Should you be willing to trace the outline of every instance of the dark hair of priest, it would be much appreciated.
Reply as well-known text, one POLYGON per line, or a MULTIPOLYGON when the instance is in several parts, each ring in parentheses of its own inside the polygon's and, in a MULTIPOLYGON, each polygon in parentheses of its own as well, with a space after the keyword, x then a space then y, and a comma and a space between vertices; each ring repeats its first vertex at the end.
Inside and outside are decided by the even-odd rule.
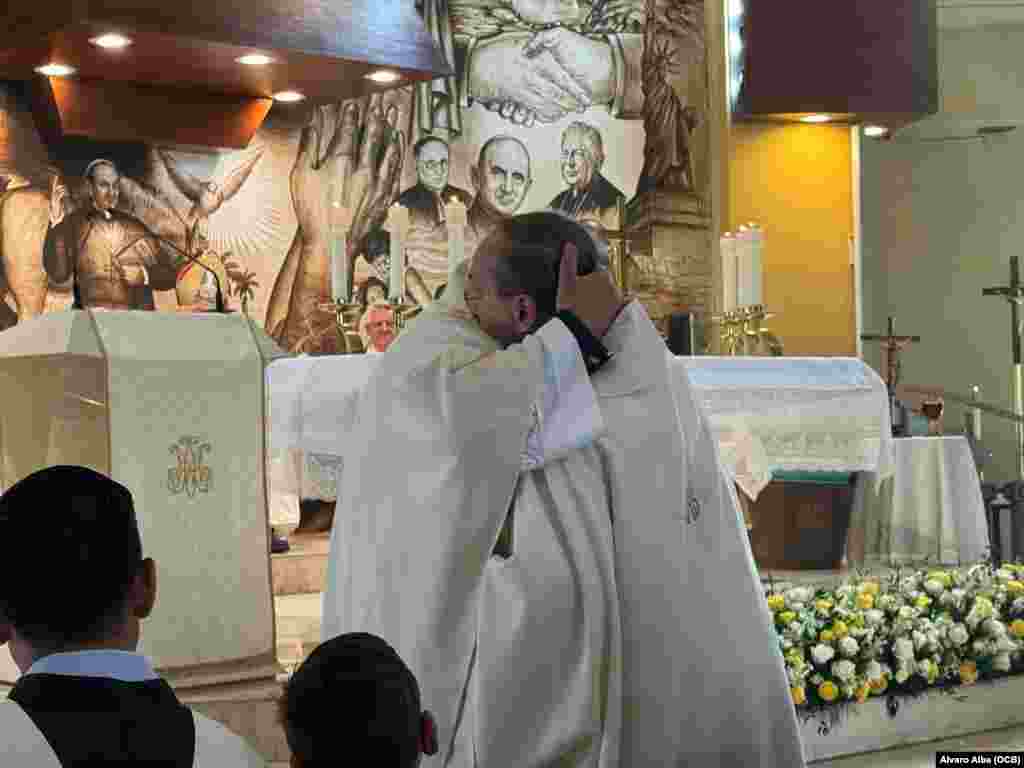
POLYGON ((290 677, 279 705, 279 715, 292 755, 292 768, 328 768, 341 764, 343 755, 354 753, 366 756, 366 763, 382 768, 413 768, 419 763, 421 754, 435 755, 437 746, 433 720, 429 713, 421 711, 419 687, 415 677, 392 647, 380 637, 366 633, 349 633, 331 639, 319 645, 290 677))
POLYGON ((0 538, 8 547, 0 561, 0 618, 8 623, 40 655, 99 645, 126 620, 127 598, 143 567, 141 542, 131 493, 124 486, 91 469, 77 466, 54 466, 36 472, 19 481, 0 496, 0 538))
POLYGON ((559 268, 564 245, 569 242, 576 246, 578 254, 577 274, 581 276, 590 274, 596 270, 598 261, 598 248, 590 232, 575 220, 560 212, 547 210, 517 215, 501 221, 488 237, 489 245, 497 250, 496 286, 499 293, 507 296, 525 293, 533 298, 539 313, 534 327, 539 327, 555 316, 559 268))

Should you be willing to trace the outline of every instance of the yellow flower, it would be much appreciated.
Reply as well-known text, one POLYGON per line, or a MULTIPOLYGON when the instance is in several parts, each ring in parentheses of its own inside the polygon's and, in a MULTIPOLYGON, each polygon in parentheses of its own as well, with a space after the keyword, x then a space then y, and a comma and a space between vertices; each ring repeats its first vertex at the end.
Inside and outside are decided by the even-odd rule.
POLYGON ((820 599, 816 601, 815 606, 817 611, 823 614, 827 614, 832 608, 834 604, 831 600, 825 599, 820 599))
POLYGON ((821 631, 819 635, 819 640, 823 643, 831 643, 835 640, 834 631, 827 629, 821 631))
POLYGON ((796 706, 800 706, 806 703, 806 694, 804 686, 795 686, 790 689, 793 702, 796 706))
POLYGON ((874 606, 874 596, 868 592, 861 592, 857 598, 857 604, 860 609, 865 610, 871 610, 874 606))
POLYGON ((870 693, 870 687, 868 683, 864 683, 856 689, 855 694, 856 701, 859 703, 864 703, 867 699, 870 693))
POLYGON ((774 594, 767 597, 768 606, 773 612, 777 612, 781 610, 785 607, 785 599, 783 595, 778 594, 774 594))
POLYGON ((859 584, 858 591, 862 594, 869 594, 873 596, 878 596, 880 589, 878 582, 870 581, 866 581, 859 584))
POLYGON ((969 685, 975 683, 978 677, 978 673, 976 663, 972 661, 964 661, 959 668, 959 674, 962 684, 969 685))
POLYGON ((1024 582, 1017 580, 1007 581, 1006 586, 1007 592, 1012 595, 1019 595, 1024 594, 1024 582))
POLYGON ((1013 635, 1018 638, 1024 638, 1024 620, 1018 619, 1012 622, 1010 626, 1010 630, 1013 635))
POLYGON ((788 625, 796 619, 796 613, 792 611, 785 611, 777 614, 777 620, 784 625, 788 625))
POLYGON ((927 580, 933 580, 938 582, 948 589, 952 583, 952 578, 950 574, 944 571, 935 571, 927 574, 927 580))
POLYGON ((914 602, 916 606, 921 609, 925 609, 931 604, 932 600, 925 595, 919 595, 914 602))
POLYGON ((880 678, 870 681, 869 685, 872 695, 879 695, 887 690, 888 682, 888 676, 883 674, 880 678))
POLYGON ((834 635, 837 639, 841 639, 847 635, 849 631, 847 625, 842 621, 836 621, 833 626, 832 629, 834 635))
POLYGON ((817 691, 820 698, 827 702, 832 702, 838 697, 839 693, 838 687, 832 681, 825 681, 820 684, 817 691))

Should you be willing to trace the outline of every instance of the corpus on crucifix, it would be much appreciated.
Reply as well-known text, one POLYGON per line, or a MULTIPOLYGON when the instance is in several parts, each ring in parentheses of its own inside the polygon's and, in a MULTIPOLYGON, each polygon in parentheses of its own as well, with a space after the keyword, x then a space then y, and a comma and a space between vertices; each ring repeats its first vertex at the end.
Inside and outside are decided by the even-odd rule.
POLYGON ((900 354, 905 347, 911 343, 920 342, 921 337, 917 335, 896 335, 895 331, 894 318, 890 316, 888 320, 888 331, 886 335, 876 334, 863 334, 860 338, 864 341, 881 342, 885 356, 886 374, 885 378, 890 401, 891 423, 894 437, 903 436, 906 432, 907 426, 902 407, 897 400, 896 389, 899 382, 901 364, 900 359, 900 354))

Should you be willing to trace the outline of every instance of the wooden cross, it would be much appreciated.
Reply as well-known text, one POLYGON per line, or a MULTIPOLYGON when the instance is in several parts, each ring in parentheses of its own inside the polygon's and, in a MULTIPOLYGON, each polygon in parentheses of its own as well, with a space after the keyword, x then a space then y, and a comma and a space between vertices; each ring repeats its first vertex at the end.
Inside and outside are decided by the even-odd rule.
POLYGON ((922 341, 919 335, 907 335, 899 336, 895 334, 894 319, 891 315, 888 319, 888 335, 868 334, 861 335, 862 341, 869 341, 880 342, 886 353, 886 365, 887 369, 886 382, 891 401, 896 397, 896 387, 899 381, 900 369, 900 353, 908 344, 922 341))
POLYGON ((616 283, 624 295, 628 294, 627 265, 627 259, 639 268, 639 264, 630 252, 628 245, 631 241, 641 239, 640 235, 628 232, 625 225, 626 215, 625 199, 620 198, 617 205, 618 213, 618 230, 603 230, 602 234, 609 243, 609 268, 616 283), (613 242, 617 244, 611 248, 613 242))

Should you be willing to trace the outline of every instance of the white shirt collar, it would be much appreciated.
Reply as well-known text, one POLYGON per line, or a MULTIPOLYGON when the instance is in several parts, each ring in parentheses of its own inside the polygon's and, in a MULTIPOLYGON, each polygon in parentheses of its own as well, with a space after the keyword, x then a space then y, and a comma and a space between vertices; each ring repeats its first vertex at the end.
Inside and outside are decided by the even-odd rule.
POLYGON ((106 678, 127 682, 141 682, 158 679, 150 661, 146 656, 133 652, 117 650, 90 650, 82 651, 55 653, 38 659, 25 674, 53 674, 71 676, 106 678))

